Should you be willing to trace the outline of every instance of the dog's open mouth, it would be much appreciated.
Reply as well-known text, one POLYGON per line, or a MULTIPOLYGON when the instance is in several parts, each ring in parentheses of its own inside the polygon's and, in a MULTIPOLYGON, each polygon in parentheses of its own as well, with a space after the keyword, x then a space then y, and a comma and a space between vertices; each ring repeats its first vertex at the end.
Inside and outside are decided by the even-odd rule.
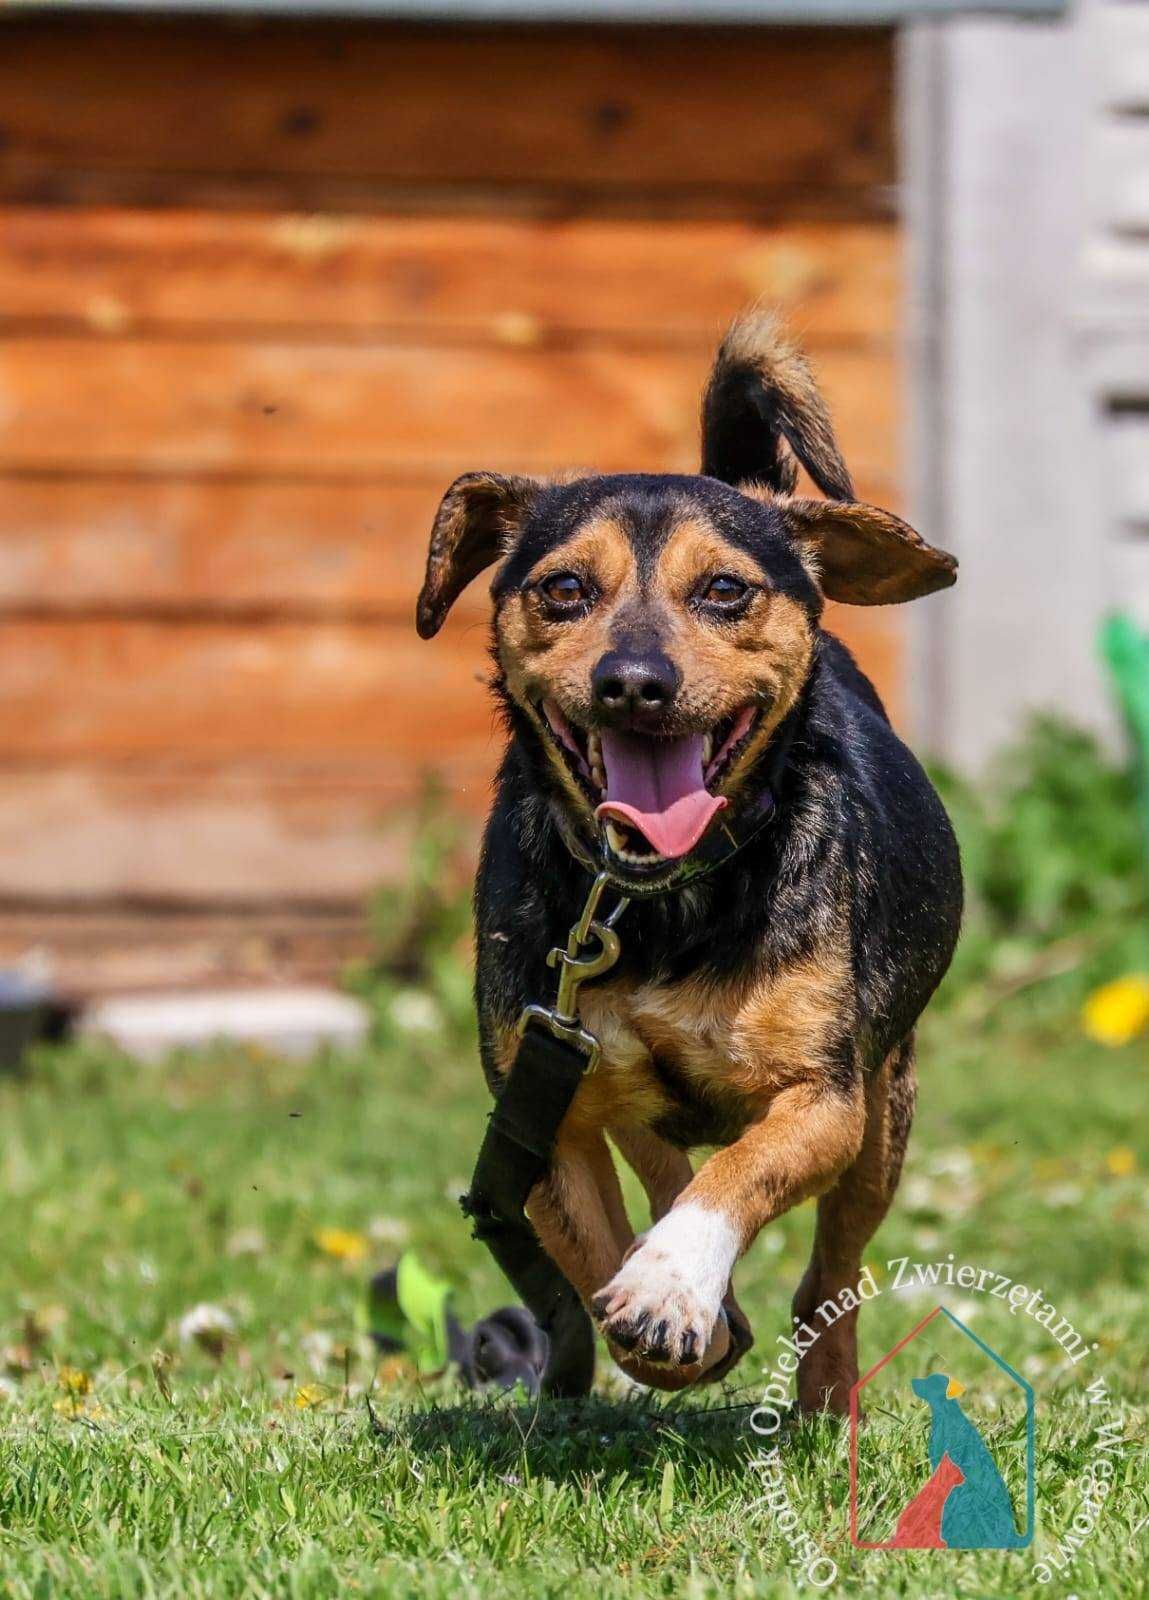
POLYGON ((755 729, 759 708, 750 705, 706 731, 672 739, 608 729, 585 730, 570 722, 552 700, 541 704, 545 720, 567 765, 603 823, 610 852, 621 861, 635 867, 651 867, 682 858, 695 849, 715 817, 729 803, 718 789, 755 729))

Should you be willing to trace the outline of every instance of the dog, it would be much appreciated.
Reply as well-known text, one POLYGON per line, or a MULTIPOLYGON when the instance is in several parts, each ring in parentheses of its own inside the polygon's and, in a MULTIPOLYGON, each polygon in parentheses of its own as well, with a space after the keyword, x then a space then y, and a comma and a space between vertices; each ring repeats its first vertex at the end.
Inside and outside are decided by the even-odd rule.
MULTIPOLYGON (((581 994, 582 1023, 601 1041, 601 1063, 582 1080, 526 1211, 551 1264, 578 1293, 577 1316, 593 1318, 618 1364, 638 1382, 670 1391, 727 1374, 753 1341, 730 1284, 734 1266, 763 1226, 806 1199, 818 1198, 812 1256, 792 1304, 799 1323, 857 1281, 863 1253, 897 1187, 915 1102, 914 1025, 948 967, 958 935, 963 893, 957 844, 941 802, 845 646, 821 627, 825 599, 860 605, 902 603, 952 584, 957 562, 891 513, 858 502, 809 365, 770 316, 748 314, 724 338, 703 397, 701 474, 574 475, 548 480, 478 470, 448 488, 433 525, 416 626, 430 639, 467 583, 493 564, 493 688, 509 734, 476 878, 476 992, 484 1076, 497 1097, 517 1047, 516 1022, 527 1004, 554 993, 546 958, 579 916, 600 849, 613 883, 634 898, 622 921, 619 965, 581 994), (607 1138, 636 1172, 650 1202, 652 1227, 634 1238, 607 1138), (704 875, 697 867, 712 841, 742 843, 704 875), (797 494, 799 465, 825 498, 797 494), (689 1151, 718 1147, 694 1172, 689 1151)), ((799 1408, 844 1413, 857 1372, 856 1309, 830 1323, 797 1366, 799 1408)), ((550 1393, 585 1389, 588 1380, 558 1373, 550 1393)))
MULTIPOLYGON (((911 1380, 913 1392, 930 1407, 929 1461, 933 1477, 945 1490, 938 1499, 936 1547, 975 1549, 1018 1548, 1030 1542, 1016 1530, 1009 1492, 994 1459, 975 1425, 963 1412, 958 1398, 965 1387, 943 1373, 935 1373, 911 1380)), ((912 1509, 908 1507, 898 1525, 899 1531, 912 1509)))

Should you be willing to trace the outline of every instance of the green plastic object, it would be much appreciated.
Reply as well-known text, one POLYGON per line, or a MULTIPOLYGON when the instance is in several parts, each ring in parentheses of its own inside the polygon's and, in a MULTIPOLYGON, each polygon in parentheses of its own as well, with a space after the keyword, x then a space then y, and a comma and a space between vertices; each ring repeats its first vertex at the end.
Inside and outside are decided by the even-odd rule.
POLYGON ((1133 746, 1139 805, 1148 861, 1149 857, 1149 636, 1125 613, 1116 613, 1107 618, 1102 627, 1100 639, 1101 654, 1108 668, 1133 746))
POLYGON ((452 1286, 427 1270, 413 1251, 406 1251, 399 1259, 393 1272, 382 1274, 371 1284, 367 1312, 370 1331, 405 1349, 421 1374, 437 1373, 447 1366, 449 1357, 448 1314, 452 1286))

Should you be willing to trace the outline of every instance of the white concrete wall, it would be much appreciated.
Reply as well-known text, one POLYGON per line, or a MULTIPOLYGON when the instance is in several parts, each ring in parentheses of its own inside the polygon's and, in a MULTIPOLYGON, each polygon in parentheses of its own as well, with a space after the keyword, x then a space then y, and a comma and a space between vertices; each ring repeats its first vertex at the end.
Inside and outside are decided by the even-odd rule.
POLYGON ((1051 709, 1111 732, 1114 725, 1095 649, 1098 624, 1107 606, 1125 602, 1149 623, 1149 116, 1149 75, 1149 6, 1118 0, 1088 0, 1064 21, 963 20, 913 26, 903 40, 904 180, 911 239, 910 436, 913 505, 924 532, 957 553, 962 563, 957 589, 923 604, 913 626, 916 736, 928 749, 975 768, 1035 709, 1051 709))

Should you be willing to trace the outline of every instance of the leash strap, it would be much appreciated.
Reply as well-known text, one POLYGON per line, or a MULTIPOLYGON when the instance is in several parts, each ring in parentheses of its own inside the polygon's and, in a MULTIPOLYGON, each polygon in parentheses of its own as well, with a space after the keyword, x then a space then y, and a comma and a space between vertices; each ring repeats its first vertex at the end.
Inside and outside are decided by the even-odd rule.
POLYGON ((530 1025, 523 1035, 510 1072, 489 1119, 469 1190, 461 1202, 465 1213, 473 1220, 473 1235, 490 1249, 502 1271, 538 1314, 533 1299, 524 1292, 523 1275, 535 1276, 533 1270, 540 1245, 523 1208, 533 1187, 549 1171, 558 1131, 587 1069, 587 1057, 579 1048, 530 1025))
POLYGON ((482 1242, 546 1336, 546 1360, 541 1382, 543 1394, 558 1398, 573 1398, 588 1394, 593 1380, 595 1356, 594 1329, 576 1291, 543 1248, 524 1210, 531 1189, 549 1169, 558 1131, 588 1067, 584 1050, 534 1024, 526 1027, 504 1087, 489 1118, 468 1194, 460 1198, 463 1211, 472 1220, 474 1237, 482 1242))
POLYGON ((520 1041, 512 1065, 489 1118, 468 1194, 461 1198, 462 1211, 472 1220, 474 1237, 482 1242, 548 1336, 548 1358, 543 1380, 543 1392, 553 1395, 585 1395, 593 1378, 594 1338, 590 1321, 573 1287, 542 1247, 524 1211, 532 1187, 549 1171, 559 1130, 584 1076, 598 1065, 599 1043, 578 1021, 578 987, 613 966, 621 948, 613 925, 629 902, 621 900, 609 917, 599 922, 594 916, 608 880, 599 874, 565 948, 553 949, 547 961, 561 970, 555 1007, 528 1006, 519 1022, 520 1041), (583 950, 595 940, 599 951, 586 956, 583 950))

